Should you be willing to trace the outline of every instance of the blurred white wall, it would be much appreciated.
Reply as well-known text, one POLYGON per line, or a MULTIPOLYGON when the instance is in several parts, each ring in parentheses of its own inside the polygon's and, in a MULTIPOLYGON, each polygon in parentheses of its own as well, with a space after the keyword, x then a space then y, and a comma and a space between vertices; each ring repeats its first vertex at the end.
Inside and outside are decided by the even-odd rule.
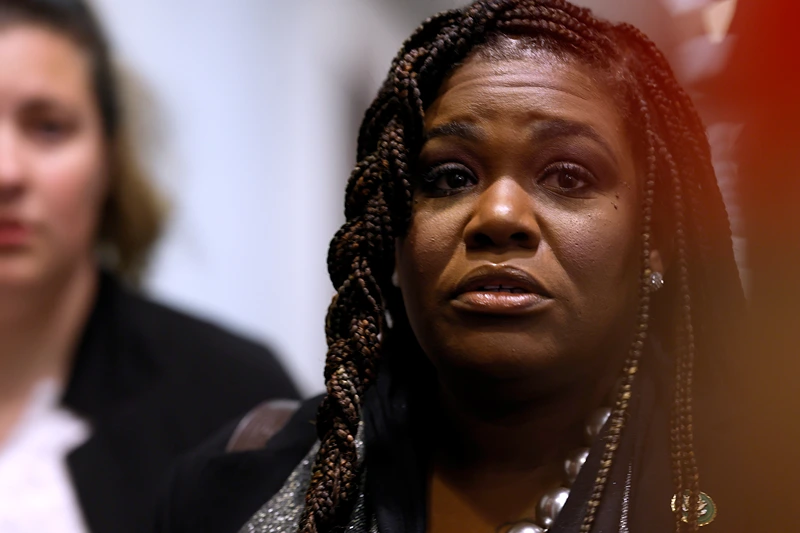
POLYGON ((377 89, 399 44, 416 22, 398 28, 389 3, 354 0, 308 0, 293 2, 258 0, 94 0, 94 6, 104 22, 130 83, 132 121, 147 165, 172 204, 172 221, 154 262, 147 284, 153 295, 263 341, 275 348, 306 394, 322 390, 322 365, 325 357, 324 316, 333 292, 327 277, 326 258, 328 242, 342 220, 344 186, 354 155, 356 127, 355 108, 365 108, 377 89))
MULTIPOLYGON (((322 390, 322 366, 325 354, 324 315, 333 292, 326 271, 327 244, 342 220, 344 184, 354 161, 355 140, 359 119, 381 82, 399 45, 424 17, 442 9, 463 5, 463 0, 136 0, 93 0, 129 80, 132 120, 146 164, 173 204, 171 224, 155 258, 147 286, 158 297, 265 342, 275 348, 306 394, 322 390)), ((657 0, 582 0, 606 17, 633 21, 662 42, 668 29, 657 0)))

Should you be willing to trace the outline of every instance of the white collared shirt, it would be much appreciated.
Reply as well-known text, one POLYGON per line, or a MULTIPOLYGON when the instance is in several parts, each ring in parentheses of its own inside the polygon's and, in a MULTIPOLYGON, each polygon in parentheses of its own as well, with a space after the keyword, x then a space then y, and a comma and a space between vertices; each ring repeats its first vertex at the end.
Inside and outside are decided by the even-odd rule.
POLYGON ((45 530, 61 533, 88 533, 88 528, 84 520, 66 463, 66 456, 90 436, 90 427, 88 423, 59 404, 59 389, 55 382, 47 381, 39 384, 35 389, 25 413, 8 438, 0 447, 0 533, 38 533, 45 530))

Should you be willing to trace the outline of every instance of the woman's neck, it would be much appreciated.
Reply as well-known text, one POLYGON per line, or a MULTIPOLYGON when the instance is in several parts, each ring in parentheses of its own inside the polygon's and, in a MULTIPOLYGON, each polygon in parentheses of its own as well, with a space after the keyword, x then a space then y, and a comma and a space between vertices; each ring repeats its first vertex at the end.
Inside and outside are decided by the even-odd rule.
POLYGON ((509 388, 526 389, 525 384, 517 384, 495 385, 448 388, 444 383, 440 397, 441 421, 436 436, 436 451, 433 462, 432 509, 432 532, 451 531, 473 520, 496 526, 531 515, 539 499, 545 491, 558 485, 562 477, 562 464, 568 453, 586 445, 584 433, 589 414, 603 404, 618 375, 617 369, 609 369, 607 375, 587 374, 585 378, 550 392, 532 395, 508 394, 509 388), (462 509, 436 509, 440 502, 448 500, 448 492, 459 495, 453 501, 471 502, 462 509), (435 517, 449 516, 454 513, 470 518, 457 526, 450 518, 446 520, 450 526, 441 527, 445 521, 435 517))
POLYGON ((90 310, 96 292, 98 280, 97 270, 93 263, 87 261, 59 279, 26 287, 0 287, 0 397, 0 443, 21 414, 36 383, 46 379, 51 379, 62 385, 66 382, 73 353, 90 310))
POLYGON ((492 394, 493 399, 483 402, 484 395, 477 390, 467 397, 442 390, 440 406, 445 423, 440 426, 438 438, 452 460, 459 462, 459 467, 486 468, 517 471, 536 468, 545 463, 560 459, 565 452, 582 445, 584 428, 589 414, 602 403, 614 383, 614 378, 596 380, 592 383, 576 383, 563 389, 521 400, 504 403, 492 394), (494 403, 487 407, 488 402, 494 403))

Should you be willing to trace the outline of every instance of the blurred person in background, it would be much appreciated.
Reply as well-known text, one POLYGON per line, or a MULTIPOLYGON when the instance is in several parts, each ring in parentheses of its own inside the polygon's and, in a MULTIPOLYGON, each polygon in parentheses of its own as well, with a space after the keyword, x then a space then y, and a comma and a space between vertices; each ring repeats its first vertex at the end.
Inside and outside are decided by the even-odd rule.
POLYGON ((158 520, 161 532, 444 533, 690 532, 710 524, 710 531, 738 532, 748 492, 736 483, 742 462, 733 443, 741 430, 734 415, 731 358, 746 309, 733 251, 729 224, 700 117, 656 46, 631 25, 613 25, 561 0, 485 0, 429 18, 402 46, 360 128, 356 165, 346 188, 345 222, 330 244, 327 268, 336 291, 327 319, 326 395, 305 403, 281 431, 256 450, 232 445, 231 433, 222 434, 178 467, 158 520))
POLYGON ((146 299, 126 286, 139 276, 162 227, 162 208, 126 144, 125 121, 106 40, 95 18, 82 0, 0 0, 0 532, 13 533, 48 530, 63 533, 137 533, 149 530, 156 487, 173 459, 229 420, 269 397, 294 398, 297 394, 293 384, 266 348, 146 299))

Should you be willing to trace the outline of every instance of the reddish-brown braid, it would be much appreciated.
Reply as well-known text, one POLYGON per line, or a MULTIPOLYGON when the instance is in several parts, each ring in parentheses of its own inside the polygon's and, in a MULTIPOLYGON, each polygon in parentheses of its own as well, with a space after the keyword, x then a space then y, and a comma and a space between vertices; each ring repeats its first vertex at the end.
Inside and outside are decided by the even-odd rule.
MULTIPOLYGON (((645 139, 639 153, 645 177, 641 190, 641 273, 639 284, 638 324, 625 365, 599 469, 580 531, 590 533, 622 436, 634 380, 648 334, 653 306, 658 301, 671 303, 675 316, 675 398, 671 431, 673 475, 676 492, 699 492, 699 480, 693 447, 692 393, 695 357, 711 352, 711 317, 725 318, 710 307, 723 292, 737 305, 741 297, 731 249, 727 217, 714 176, 704 130, 688 96, 680 89, 664 57, 642 33, 629 25, 614 25, 594 18, 589 11, 562 0, 482 0, 460 10, 446 12, 427 20, 402 46, 375 101, 366 112, 359 134, 356 166, 347 185, 345 208, 346 222, 331 242, 328 259, 329 274, 337 291, 329 310, 326 325, 328 349, 325 372, 327 394, 318 413, 320 448, 315 461, 301 525, 303 533, 327 532, 346 523, 360 486, 355 441, 364 393, 373 380, 387 330, 383 319, 390 303, 401 301, 389 279, 393 270, 394 238, 403 235, 411 216, 414 159, 422 143, 424 111, 435 97, 444 78, 472 52, 494 47, 498 34, 529 38, 528 45, 566 54, 606 71, 621 70, 625 73, 613 81, 621 86, 632 137, 645 139), (655 232, 675 235, 677 275, 670 279, 666 295, 652 297, 648 290, 650 252, 655 232), (663 194, 667 215, 660 220, 656 202, 663 194)), ((697 503, 691 505, 688 526, 676 518, 676 531, 696 530, 697 503)))

